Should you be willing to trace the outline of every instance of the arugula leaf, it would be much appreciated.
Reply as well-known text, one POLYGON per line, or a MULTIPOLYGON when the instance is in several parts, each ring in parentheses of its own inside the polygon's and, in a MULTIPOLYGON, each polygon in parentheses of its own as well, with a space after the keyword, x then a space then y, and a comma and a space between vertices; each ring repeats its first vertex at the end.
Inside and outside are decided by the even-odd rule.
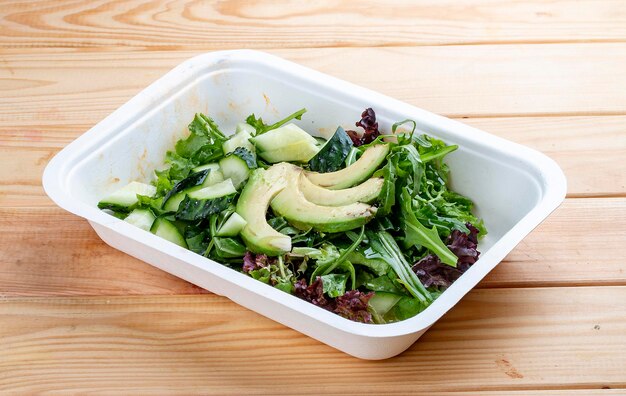
POLYGON ((362 225, 360 234, 349 247, 342 251, 336 259, 323 262, 317 261, 317 267, 311 276, 311 282, 319 275, 326 275, 332 272, 337 268, 347 263, 349 263, 347 266, 352 274, 352 288, 355 288, 356 277, 354 268, 347 260, 348 256, 360 245, 363 240, 365 233, 365 227, 362 225))
POLYGON ((443 262, 455 268, 458 259, 441 240, 435 226, 430 230, 422 225, 415 216, 412 207, 412 200, 408 192, 405 189, 402 194, 402 202, 401 209, 403 220, 403 229, 405 233, 405 244, 409 247, 418 245, 423 246, 435 253, 443 262))
POLYGON ((229 204, 234 200, 234 195, 235 194, 213 199, 201 200, 193 199, 186 195, 181 203, 175 215, 176 219, 181 220, 196 221, 204 219, 210 215, 219 213, 229 207, 229 204))
POLYGON ((246 119, 246 123, 254 127, 256 131, 255 135, 259 135, 264 133, 270 130, 275 129, 285 124, 293 119, 301 120, 302 115, 307 111, 304 107, 279 121, 275 123, 270 125, 266 125, 260 117, 258 120, 254 114, 249 115, 246 119))
POLYGON ((171 196, 175 194, 188 188, 202 184, 205 180, 207 176, 211 169, 205 169, 205 170, 198 172, 192 174, 186 178, 175 184, 172 188, 163 198, 162 202, 162 206, 164 206, 171 196))
POLYGON ((258 167, 257 162, 255 156, 252 152, 247 149, 243 147, 238 147, 232 152, 228 154, 228 156, 233 155, 237 156, 238 157, 244 161, 249 169, 254 169, 258 167))
POLYGON ((341 168, 348 155, 353 147, 352 141, 348 135, 342 127, 338 127, 334 135, 325 144, 320 150, 309 162, 309 166, 311 170, 323 173, 336 171, 341 168))
POLYGON ((228 139, 221 131, 213 119, 201 113, 196 113, 194 118, 188 126, 189 131, 193 134, 200 136, 204 136, 213 140, 219 140, 224 141, 228 139))
POLYGON ((347 256, 347 260, 356 265, 360 265, 366 267, 375 274, 380 276, 386 274, 389 269, 389 265, 385 261, 378 259, 365 257, 365 255, 360 248, 352 252, 347 256))
POLYGON ((425 303, 429 303, 432 299, 429 293, 421 283, 417 275, 413 272, 402 251, 393 238, 387 231, 367 231, 367 237, 369 242, 369 246, 365 253, 366 257, 375 258, 383 260, 390 266, 398 277, 398 281, 402 283, 412 295, 425 303))
POLYGON ((385 322, 387 323, 401 321, 413 317, 424 310, 428 305, 416 298, 407 297, 403 297, 397 302, 390 312, 385 315, 385 322))
POLYGON ((436 159, 440 159, 451 152, 455 151, 459 147, 456 145, 448 145, 443 141, 427 135, 423 135, 418 138, 414 139, 419 147, 419 152, 422 162, 427 162, 432 161, 436 159))
POLYGON ((376 278, 371 279, 364 282, 363 287, 376 292, 386 292, 401 295, 405 295, 406 293, 402 288, 397 285, 388 275, 384 275, 376 278))
POLYGON ((332 273, 334 274, 329 274, 320 276, 323 286, 323 290, 329 297, 334 298, 345 294, 346 288, 346 283, 348 278, 348 274, 336 274, 332 273))
POLYGON ((218 237, 214 237, 213 239, 215 246, 214 245, 215 250, 214 251, 217 256, 221 258, 232 258, 243 257, 246 253, 246 247, 238 239, 232 238, 218 237))

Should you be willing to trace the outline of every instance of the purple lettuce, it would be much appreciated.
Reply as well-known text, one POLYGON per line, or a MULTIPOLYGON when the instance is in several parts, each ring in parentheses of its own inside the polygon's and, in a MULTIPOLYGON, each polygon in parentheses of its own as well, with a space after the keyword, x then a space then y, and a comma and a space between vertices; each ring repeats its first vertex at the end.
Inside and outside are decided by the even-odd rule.
POLYGON ((365 323, 372 323, 372 315, 367 309, 369 300, 375 294, 372 292, 364 293, 358 290, 350 290, 343 295, 336 298, 336 306, 334 312, 343 317, 355 321, 365 323))
POLYGON ((323 283, 321 277, 317 276, 315 281, 308 285, 306 279, 301 279, 296 282, 294 286, 294 294, 298 297, 315 305, 321 307, 330 311, 334 311, 335 305, 334 299, 325 296, 323 290, 323 283))
POLYGON ((267 267, 272 264, 275 260, 263 254, 255 254, 249 251, 247 251, 243 259, 243 268, 242 268, 245 273, 249 273, 252 271, 267 267))
POLYGON ((367 310, 369 299, 375 294, 372 292, 366 293, 356 290, 351 290, 336 298, 331 298, 325 295, 323 291, 323 283, 321 277, 317 276, 315 281, 308 285, 306 279, 300 279, 295 283, 294 294, 298 297, 315 305, 337 314, 350 320, 366 323, 372 323, 372 318, 371 313, 367 310))
POLYGON ((376 114, 372 108, 366 108, 361 115, 361 120, 355 123, 355 125, 364 129, 362 136, 357 131, 351 130, 346 131, 348 135, 351 139, 354 146, 359 146, 373 142, 380 134, 378 127, 378 123, 376 119, 376 114))
POLYGON ((436 286, 447 288, 455 281, 477 261, 480 253, 477 249, 478 237, 478 229, 468 222, 469 235, 458 230, 454 230, 448 238, 446 242, 448 247, 458 258, 457 266, 455 268, 443 263, 436 255, 430 254, 418 261, 412 268, 419 278, 422 283, 425 287, 436 286))

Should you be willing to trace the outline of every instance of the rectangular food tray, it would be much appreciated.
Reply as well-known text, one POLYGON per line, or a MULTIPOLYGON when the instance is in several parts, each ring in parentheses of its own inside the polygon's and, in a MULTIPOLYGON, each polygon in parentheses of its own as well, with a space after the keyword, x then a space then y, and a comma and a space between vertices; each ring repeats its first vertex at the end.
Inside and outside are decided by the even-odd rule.
POLYGON ((107 244, 165 271, 213 292, 351 355, 365 359, 382 359, 394 356, 405 350, 482 279, 534 228, 564 200, 567 181, 558 165, 543 154, 447 118, 436 115, 383 95, 262 52, 246 50, 206 53, 180 64, 66 147, 51 160, 44 172, 43 183, 46 193, 62 208, 88 220, 98 234, 107 244), (479 243, 480 259, 427 309, 413 318, 398 323, 379 325, 352 322, 162 239, 103 212, 96 207, 98 200, 129 182, 151 180, 154 168, 162 168, 165 155, 186 132, 186 126, 197 112, 203 112, 214 118, 224 131, 232 133, 236 124, 252 112, 266 120, 276 120, 304 106, 309 110, 298 124, 312 134, 328 137, 339 124, 351 130, 362 109, 374 107, 382 131, 389 131, 393 122, 408 119, 416 120, 418 130, 459 146, 458 150, 447 156, 453 189, 475 200, 477 214, 484 219, 490 234, 479 243))

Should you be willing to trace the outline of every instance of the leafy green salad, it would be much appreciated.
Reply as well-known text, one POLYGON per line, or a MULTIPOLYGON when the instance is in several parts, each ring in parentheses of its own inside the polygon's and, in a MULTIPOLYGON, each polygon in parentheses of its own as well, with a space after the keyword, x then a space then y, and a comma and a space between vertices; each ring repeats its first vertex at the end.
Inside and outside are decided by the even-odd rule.
POLYGON ((234 134, 227 136, 211 118, 198 113, 188 127, 190 133, 165 155, 166 169, 155 171, 155 180, 150 184, 132 182, 101 200, 97 206, 134 225, 267 284, 348 319, 366 323, 391 323, 410 318, 423 310, 479 259, 478 240, 487 233, 483 222, 472 214, 472 201, 448 188, 449 169, 442 159, 458 147, 418 132, 413 120, 398 121, 386 134, 379 131, 375 111, 369 108, 362 113, 355 130, 337 129, 330 139, 316 138, 292 122, 307 111, 302 109, 273 124, 267 124, 253 114, 237 126, 234 134))

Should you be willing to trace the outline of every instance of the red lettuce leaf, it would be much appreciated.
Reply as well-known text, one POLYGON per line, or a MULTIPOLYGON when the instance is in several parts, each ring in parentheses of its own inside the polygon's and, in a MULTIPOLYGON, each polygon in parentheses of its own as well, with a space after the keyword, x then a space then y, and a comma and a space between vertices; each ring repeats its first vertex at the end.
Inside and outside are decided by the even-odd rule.
POLYGON ((302 278, 295 283, 294 294, 298 297, 315 305, 337 314, 350 320, 366 323, 372 323, 372 318, 371 313, 367 311, 369 299, 375 294, 372 292, 366 293, 356 290, 351 290, 336 298, 331 298, 324 294, 323 289, 323 283, 321 277, 317 276, 315 281, 308 285, 306 279, 302 278))
POLYGON ((333 311, 335 307, 335 303, 334 299, 325 296, 323 290, 323 283, 321 277, 317 276, 315 281, 308 285, 306 279, 302 278, 297 281, 294 286, 294 294, 298 297, 315 305, 331 311, 333 311))
POLYGON ((343 317, 357 322, 368 323, 372 323, 372 315, 367 309, 369 300, 375 294, 372 292, 364 293, 358 290, 350 290, 343 295, 336 298, 336 306, 334 310, 335 313, 343 317))
POLYGON ((249 251, 247 251, 243 258, 243 266, 242 268, 245 273, 249 273, 252 271, 267 267, 273 263, 273 259, 264 254, 255 254, 249 251))
POLYGON ((412 268, 425 287, 436 286, 447 288, 455 281, 477 261, 480 253, 477 249, 477 241, 478 229, 468 222, 466 225, 470 231, 469 235, 455 229, 447 239, 447 246, 458 258, 457 267, 455 268, 443 263, 436 255, 430 254, 418 261, 412 268))
POLYGON ((366 108, 361 115, 361 120, 355 123, 355 125, 364 129, 362 136, 357 131, 351 130, 346 131, 348 135, 351 139, 354 146, 360 146, 366 144, 372 143, 380 134, 378 127, 378 123, 376 119, 376 114, 372 108, 366 108))

